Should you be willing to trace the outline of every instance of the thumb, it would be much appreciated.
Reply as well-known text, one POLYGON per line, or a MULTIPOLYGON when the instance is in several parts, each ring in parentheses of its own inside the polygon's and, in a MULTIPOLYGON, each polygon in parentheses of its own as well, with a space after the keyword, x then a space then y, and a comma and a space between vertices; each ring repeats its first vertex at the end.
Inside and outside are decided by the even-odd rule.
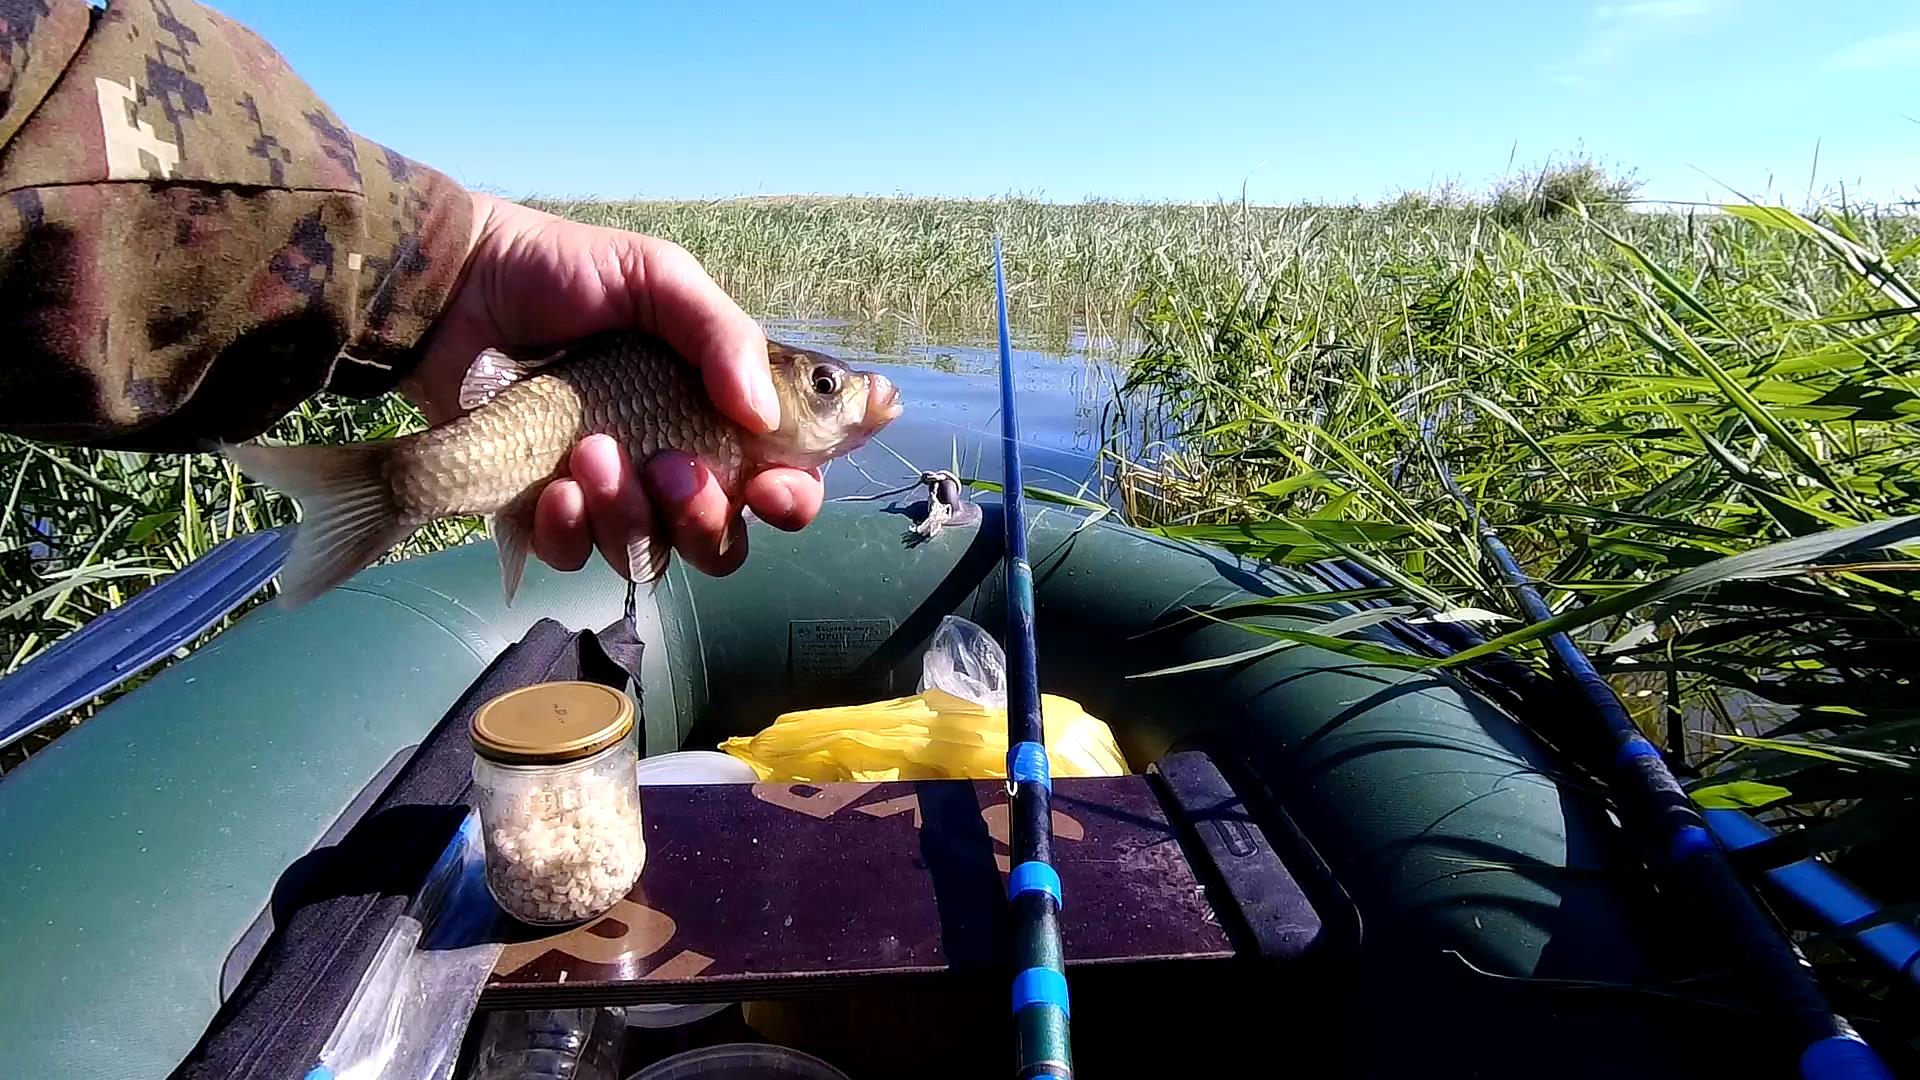
POLYGON ((619 261, 627 269, 622 277, 632 324, 660 337, 701 371, 706 390, 718 409, 748 429, 765 433, 779 426, 780 406, 769 371, 767 341, 761 327, 723 291, 691 254, 673 242, 610 229, 615 246, 629 249, 619 261))

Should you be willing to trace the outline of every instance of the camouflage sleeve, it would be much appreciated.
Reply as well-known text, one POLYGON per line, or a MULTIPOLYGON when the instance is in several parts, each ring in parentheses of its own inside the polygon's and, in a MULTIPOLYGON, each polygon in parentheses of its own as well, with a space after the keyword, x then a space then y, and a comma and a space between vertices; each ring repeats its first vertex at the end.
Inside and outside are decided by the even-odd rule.
POLYGON ((0 333, 9 346, 0 362, 0 430, 44 441, 158 451, 188 450, 253 437, 318 390, 369 397, 392 388, 406 372, 459 275, 472 231, 470 196, 447 177, 349 132, 261 37, 192 0, 117 0, 102 12, 82 0, 0 0, 0 333))

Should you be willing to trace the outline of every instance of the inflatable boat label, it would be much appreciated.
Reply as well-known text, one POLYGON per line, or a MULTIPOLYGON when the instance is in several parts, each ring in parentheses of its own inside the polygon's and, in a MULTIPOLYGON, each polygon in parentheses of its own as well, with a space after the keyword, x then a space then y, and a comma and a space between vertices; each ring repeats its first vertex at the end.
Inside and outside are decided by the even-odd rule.
POLYGON ((793 687, 807 691, 835 690, 840 693, 865 692, 881 698, 894 693, 891 667, 873 671, 868 663, 896 628, 893 620, 884 619, 842 619, 798 620, 790 622, 789 673, 793 687))

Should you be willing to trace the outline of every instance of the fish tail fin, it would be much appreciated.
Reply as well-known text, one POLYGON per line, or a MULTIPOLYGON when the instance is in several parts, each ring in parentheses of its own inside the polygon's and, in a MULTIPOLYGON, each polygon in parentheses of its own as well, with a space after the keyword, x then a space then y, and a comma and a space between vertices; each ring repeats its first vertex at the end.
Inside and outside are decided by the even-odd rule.
POLYGON ((289 557, 280 574, 280 605, 295 609, 365 568, 411 533, 416 523, 402 510, 385 469, 397 441, 342 445, 274 446, 255 444, 224 444, 220 450, 249 476, 297 500, 302 517, 289 557))

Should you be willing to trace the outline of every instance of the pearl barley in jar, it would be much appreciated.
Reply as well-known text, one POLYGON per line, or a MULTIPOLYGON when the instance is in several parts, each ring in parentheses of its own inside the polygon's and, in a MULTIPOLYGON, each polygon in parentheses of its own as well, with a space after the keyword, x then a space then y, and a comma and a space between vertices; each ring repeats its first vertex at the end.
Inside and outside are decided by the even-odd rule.
POLYGON ((484 835, 487 882, 498 903, 509 915, 531 925, 569 925, 599 916, 627 894, 639 877, 645 854, 636 772, 633 701, 618 690, 593 682, 550 682, 521 688, 493 699, 476 712, 469 730, 475 752, 473 771, 476 802, 484 835))

